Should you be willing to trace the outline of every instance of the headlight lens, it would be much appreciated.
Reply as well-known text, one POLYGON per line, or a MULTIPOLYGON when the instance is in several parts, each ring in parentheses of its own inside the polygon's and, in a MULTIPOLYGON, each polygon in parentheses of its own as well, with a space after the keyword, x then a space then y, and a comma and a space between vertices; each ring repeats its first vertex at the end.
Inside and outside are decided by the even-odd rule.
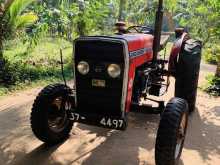
POLYGON ((115 78, 119 77, 121 73, 121 69, 119 65, 115 64, 111 64, 111 66, 110 64, 107 70, 110 77, 115 78))
POLYGON ((89 65, 86 61, 82 61, 78 63, 77 68, 80 74, 81 73, 83 75, 85 75, 89 73, 90 67, 89 69, 89 65))

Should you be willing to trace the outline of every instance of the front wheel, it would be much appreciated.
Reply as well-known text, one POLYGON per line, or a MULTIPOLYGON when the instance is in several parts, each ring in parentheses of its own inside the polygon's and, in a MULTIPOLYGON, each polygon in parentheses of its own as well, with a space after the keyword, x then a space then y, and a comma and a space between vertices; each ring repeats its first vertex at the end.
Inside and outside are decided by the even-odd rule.
POLYGON ((68 97, 70 93, 71 95, 71 89, 64 85, 60 84, 53 84, 55 85, 50 85, 43 89, 37 97, 33 105, 31 115, 31 127, 33 132, 38 139, 46 143, 51 144, 55 144, 60 142, 67 138, 71 130, 73 125, 73 121, 70 120, 67 113, 71 109, 72 103, 68 97))
POLYGON ((188 105, 186 101, 180 98, 174 98, 169 101, 169 102, 166 107, 161 117, 161 118, 157 134, 155 150, 155 157, 156 165, 177 165, 179 161, 182 151, 184 143, 186 132, 188 120, 188 105))

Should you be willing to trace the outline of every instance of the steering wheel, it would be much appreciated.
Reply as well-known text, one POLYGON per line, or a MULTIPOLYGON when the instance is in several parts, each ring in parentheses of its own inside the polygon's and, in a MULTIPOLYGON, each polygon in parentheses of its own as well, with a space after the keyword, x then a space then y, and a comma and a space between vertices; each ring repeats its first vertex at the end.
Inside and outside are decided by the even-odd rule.
POLYGON ((154 31, 151 27, 147 26, 131 26, 127 28, 127 32, 130 33, 135 33, 133 32, 140 33, 149 34, 153 34, 154 32, 154 31), (132 31, 133 30, 135 31, 132 31))
POLYGON ((131 26, 127 28, 127 32, 130 33, 132 33, 132 30, 135 30, 135 32, 140 33, 142 33, 140 29, 142 26, 131 26))

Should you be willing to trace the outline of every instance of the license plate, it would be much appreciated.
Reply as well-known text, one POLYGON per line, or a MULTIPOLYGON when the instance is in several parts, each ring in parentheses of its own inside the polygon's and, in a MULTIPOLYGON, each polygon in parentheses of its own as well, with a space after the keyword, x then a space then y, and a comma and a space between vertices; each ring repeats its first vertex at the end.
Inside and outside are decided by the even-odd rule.
POLYGON ((102 118, 100 121, 100 124, 106 127, 118 129, 123 128, 124 124, 125 124, 123 120, 121 119, 120 119, 104 118, 106 117, 102 118))
POLYGON ((91 114, 82 114, 73 112, 69 112, 71 113, 68 113, 69 120, 73 120, 72 121, 86 124, 91 125, 100 126, 106 128, 121 130, 125 130, 127 126, 126 120, 121 118, 109 117, 105 117, 97 115, 91 114))
POLYGON ((105 80, 92 79, 92 86, 97 87, 105 87, 106 83, 105 80))

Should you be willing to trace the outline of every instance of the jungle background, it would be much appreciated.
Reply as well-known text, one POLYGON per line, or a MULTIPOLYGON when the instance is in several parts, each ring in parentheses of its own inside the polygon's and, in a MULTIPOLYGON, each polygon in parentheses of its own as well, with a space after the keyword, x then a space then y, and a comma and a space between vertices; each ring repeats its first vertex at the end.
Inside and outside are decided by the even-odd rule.
MULTIPOLYGON (((0 96, 21 88, 43 85, 62 80, 60 68, 60 49, 63 49, 64 61, 64 71, 67 78, 71 80, 72 74, 72 43, 77 37, 87 35, 102 35, 114 33, 114 25, 118 20, 125 21, 127 25, 148 25, 153 26, 157 4, 157 0, 64 0, 0 0, 0 92, 0 96)), ((168 31, 172 30, 176 27, 186 27, 193 38, 203 41, 203 61, 213 64, 218 66, 215 74, 207 76, 208 84, 204 89, 208 92, 216 95, 220 95, 220 0, 165 0, 164 11, 164 23, 163 30, 168 31)), ((172 46, 168 43, 168 47, 172 46)))

